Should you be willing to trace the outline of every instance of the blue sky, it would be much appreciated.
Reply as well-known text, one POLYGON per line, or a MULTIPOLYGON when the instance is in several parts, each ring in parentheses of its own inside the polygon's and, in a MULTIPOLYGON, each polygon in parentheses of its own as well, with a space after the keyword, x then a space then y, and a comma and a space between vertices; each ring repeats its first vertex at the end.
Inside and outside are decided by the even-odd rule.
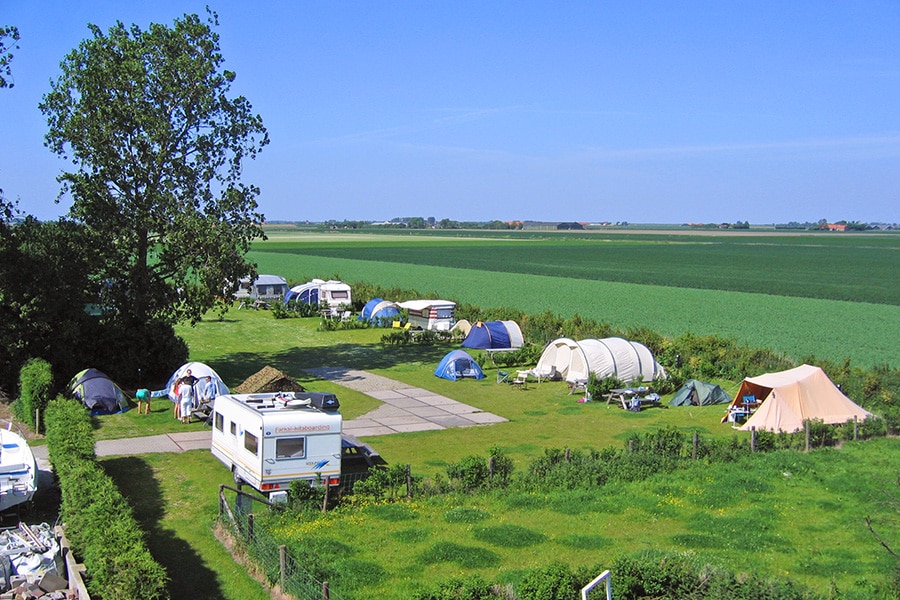
MULTIPOLYGON (((260 209, 271 220, 381 219, 414 216, 471 220, 627 221, 637 223, 734 222, 768 223, 817 219, 900 222, 900 4, 895 0, 816 1, 442 2, 417 1, 297 2, 208 2, 219 13, 221 44, 227 68, 238 72, 234 90, 248 98, 269 129, 271 144, 245 168, 245 180, 261 187, 260 209)), ((56 204, 58 172, 69 166, 42 145, 47 123, 37 107, 64 55, 90 34, 86 25, 168 23, 185 12, 203 14, 206 2, 160 0, 151 2, 0 0, 0 25, 18 25, 22 37, 13 62, 14 88, 0 91, 0 187, 28 213, 52 219, 68 210, 67 198, 56 204)))

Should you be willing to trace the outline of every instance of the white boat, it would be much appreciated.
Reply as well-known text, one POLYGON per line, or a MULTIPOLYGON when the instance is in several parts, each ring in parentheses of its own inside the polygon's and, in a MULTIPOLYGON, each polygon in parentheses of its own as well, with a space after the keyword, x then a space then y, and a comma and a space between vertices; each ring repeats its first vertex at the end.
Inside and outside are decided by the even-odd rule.
POLYGON ((24 437, 11 430, 12 423, 5 428, 0 428, 0 514, 21 504, 29 502, 37 489, 38 471, 35 458, 24 437))

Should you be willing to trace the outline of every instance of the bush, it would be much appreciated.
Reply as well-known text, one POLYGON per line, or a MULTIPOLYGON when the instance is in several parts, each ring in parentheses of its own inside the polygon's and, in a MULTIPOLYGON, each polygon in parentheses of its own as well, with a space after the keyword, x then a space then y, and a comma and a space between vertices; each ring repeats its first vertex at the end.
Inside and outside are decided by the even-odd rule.
POLYGON ((447 468, 447 473, 449 478, 458 481, 464 490, 473 490, 486 485, 489 480, 489 470, 487 462, 484 458, 475 455, 471 455, 462 458, 459 462, 451 464, 447 468))
POLYGON ((20 371, 19 382, 20 394, 18 400, 14 402, 12 408, 17 420, 27 423, 33 430, 35 427, 35 412, 39 411, 43 415, 50 399, 50 395, 53 384, 53 377, 50 364, 45 360, 38 358, 31 358, 23 365, 20 371))
POLYGON ((544 568, 528 573, 516 590, 519 600, 570 600, 579 596, 581 586, 574 575, 564 563, 554 562, 544 568))

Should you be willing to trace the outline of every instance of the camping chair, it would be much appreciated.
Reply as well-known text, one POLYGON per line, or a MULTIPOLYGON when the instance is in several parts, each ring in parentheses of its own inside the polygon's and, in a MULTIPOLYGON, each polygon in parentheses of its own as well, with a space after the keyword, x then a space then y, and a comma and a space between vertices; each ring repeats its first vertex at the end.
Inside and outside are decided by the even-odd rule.
POLYGON ((513 386, 519 389, 527 389, 528 371, 518 371, 515 378, 511 382, 513 386))
POLYGON ((504 371, 499 371, 498 369, 497 376, 497 383, 509 383, 509 373, 504 371))

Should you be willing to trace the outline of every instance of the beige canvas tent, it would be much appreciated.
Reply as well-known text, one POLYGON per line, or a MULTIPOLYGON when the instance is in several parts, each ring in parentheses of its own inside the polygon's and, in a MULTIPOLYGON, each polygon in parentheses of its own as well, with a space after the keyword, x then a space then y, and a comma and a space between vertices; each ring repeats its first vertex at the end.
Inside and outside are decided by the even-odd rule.
POLYGON ((744 379, 730 407, 740 407, 745 400, 751 398, 761 403, 756 411, 739 429, 744 430, 752 429, 791 433, 802 429, 804 420, 818 419, 827 424, 840 424, 855 419, 863 420, 872 414, 853 402, 838 389, 821 368, 809 365, 802 365, 793 369, 744 379))

